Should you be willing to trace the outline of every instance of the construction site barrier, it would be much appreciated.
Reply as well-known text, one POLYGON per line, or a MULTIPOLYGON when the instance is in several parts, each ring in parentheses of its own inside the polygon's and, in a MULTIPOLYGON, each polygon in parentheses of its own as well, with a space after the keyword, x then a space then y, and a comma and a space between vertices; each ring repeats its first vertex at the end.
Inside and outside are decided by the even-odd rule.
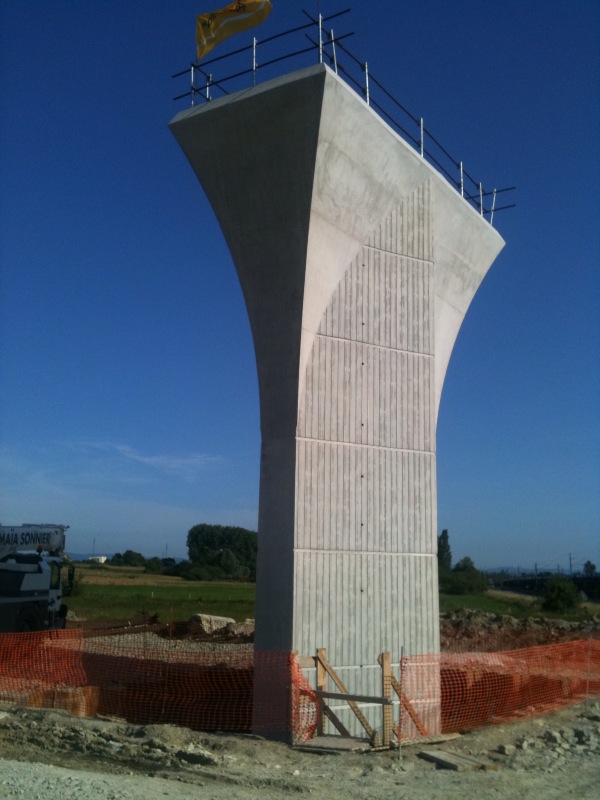
MULTIPOLYGON (((583 700, 600 696, 600 639, 586 639, 499 652, 443 653, 438 656, 440 668, 441 733, 462 732, 480 727, 511 722, 543 715, 583 700)), ((423 679, 430 679, 431 671, 422 667, 431 664, 433 656, 415 656, 402 660, 402 685, 407 698, 428 697, 433 690, 423 679)), ((398 738, 408 740, 417 738, 421 735, 410 715, 402 714, 398 738)))
MULTIPOLYGON (((319 724, 320 697, 303 675, 298 658, 290 652, 255 652, 252 645, 171 640, 146 627, 145 631, 98 636, 75 630, 0 635, 0 703, 16 706, 63 709, 76 716, 104 715, 137 724, 173 724, 204 731, 251 732, 254 712, 265 728, 300 742, 312 738, 319 724), (254 681, 258 673, 262 685, 287 686, 285 710, 265 695, 260 708, 254 707, 254 681)), ((402 658, 392 679, 401 702, 396 703, 393 723, 396 740, 403 741, 419 738, 428 733, 412 710, 434 695, 441 700, 441 732, 453 732, 540 715, 587 698, 600 697, 600 640, 588 639, 494 653, 448 653, 402 658)))

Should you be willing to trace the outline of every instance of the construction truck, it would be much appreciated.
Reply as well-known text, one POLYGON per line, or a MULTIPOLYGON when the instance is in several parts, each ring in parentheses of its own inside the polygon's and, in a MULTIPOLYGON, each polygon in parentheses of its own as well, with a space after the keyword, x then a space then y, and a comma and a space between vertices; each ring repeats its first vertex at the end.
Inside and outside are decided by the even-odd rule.
POLYGON ((65 563, 65 532, 69 526, 48 524, 24 524, 20 526, 0 526, 0 633, 33 631, 65 627, 67 608, 61 599, 71 593, 74 579, 74 565, 65 563))

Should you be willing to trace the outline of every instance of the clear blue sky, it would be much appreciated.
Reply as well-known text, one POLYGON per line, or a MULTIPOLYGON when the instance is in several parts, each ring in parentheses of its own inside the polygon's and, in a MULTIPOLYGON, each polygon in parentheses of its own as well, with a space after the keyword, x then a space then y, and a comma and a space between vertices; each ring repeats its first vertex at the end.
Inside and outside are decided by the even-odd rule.
MULTIPOLYGON (((129 548, 151 555, 186 556, 186 530, 200 521, 256 528, 260 442, 257 385, 252 341, 235 270, 210 207, 166 123, 188 103, 172 101, 187 85, 170 77, 194 59, 195 14, 221 6, 204 0, 0 1, 0 479, 0 518, 4 524, 63 522, 71 525, 71 551, 108 553, 129 548)), ((439 529, 448 528, 454 559, 470 554, 480 568, 501 565, 552 567, 579 567, 590 557, 600 568, 599 91, 600 5, 590 0, 425 0, 419 3, 320 0, 325 15, 351 6, 353 12, 333 24, 337 32, 356 31, 348 46, 373 74, 488 186, 517 186, 517 208, 495 217, 507 245, 486 278, 466 318, 448 370, 438 425, 439 529)), ((304 23, 303 7, 316 14, 316 1, 275 0, 271 17, 255 33, 260 38, 304 23)), ((220 47, 222 53, 251 42, 247 32, 220 47)))

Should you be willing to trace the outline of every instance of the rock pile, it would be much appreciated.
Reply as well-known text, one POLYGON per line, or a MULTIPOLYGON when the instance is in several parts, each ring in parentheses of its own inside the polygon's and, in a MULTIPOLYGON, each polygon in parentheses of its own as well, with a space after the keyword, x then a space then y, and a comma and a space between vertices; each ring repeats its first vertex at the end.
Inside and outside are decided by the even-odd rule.
POLYGON ((600 638, 600 617, 593 617, 587 620, 574 622, 532 617, 520 619, 504 614, 498 614, 468 609, 463 609, 440 614, 441 636, 442 651, 451 652, 478 651, 490 651, 554 643, 589 637, 600 638))
POLYGON ((590 757, 598 759, 600 769, 600 703, 596 703, 597 714, 590 714, 575 725, 558 729, 548 728, 541 731, 537 736, 527 735, 518 737, 511 743, 503 743, 497 746, 497 754, 504 757, 502 761, 511 768, 524 770, 533 769, 550 772, 576 768, 577 759, 590 757))

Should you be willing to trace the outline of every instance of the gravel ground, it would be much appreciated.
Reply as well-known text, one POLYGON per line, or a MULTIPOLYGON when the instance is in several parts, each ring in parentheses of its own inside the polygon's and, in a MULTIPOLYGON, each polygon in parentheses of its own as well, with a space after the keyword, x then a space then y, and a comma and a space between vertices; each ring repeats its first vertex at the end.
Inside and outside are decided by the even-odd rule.
POLYGON ((396 751, 316 755, 251 736, 210 735, 172 726, 136 726, 117 721, 69 717, 65 712, 8 708, 0 712, 0 798, 38 800, 157 800, 161 798, 200 798, 204 800, 278 800, 312 794, 320 800, 426 800, 465 800, 469 798, 507 800, 550 800, 564 798, 597 799, 600 782, 600 701, 588 701, 541 718, 484 729, 426 748, 473 756, 494 767, 490 771, 456 772, 440 768, 418 756, 424 746, 410 745, 396 751))

